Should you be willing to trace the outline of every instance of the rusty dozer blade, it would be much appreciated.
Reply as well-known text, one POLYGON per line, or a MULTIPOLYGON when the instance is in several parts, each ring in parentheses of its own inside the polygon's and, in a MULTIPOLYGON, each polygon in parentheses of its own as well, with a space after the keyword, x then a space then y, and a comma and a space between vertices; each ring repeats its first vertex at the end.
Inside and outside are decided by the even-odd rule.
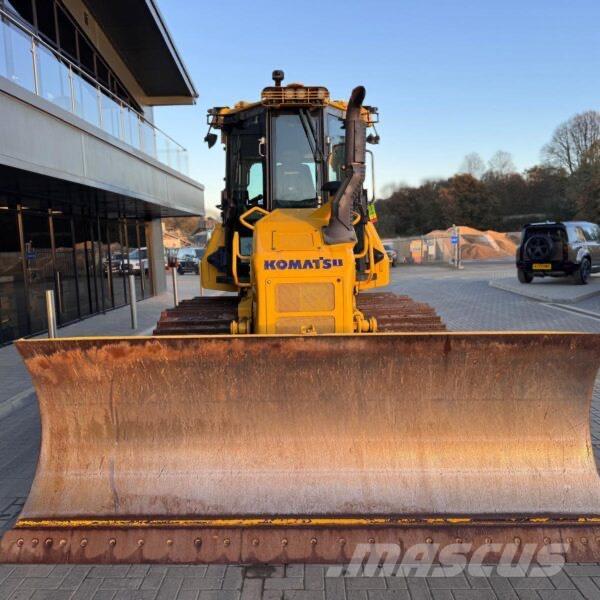
POLYGON ((600 560, 600 484, 591 446, 589 414, 593 385, 600 361, 600 335, 568 333, 391 334, 372 335, 163 337, 159 338, 103 338, 20 341, 17 345, 35 382, 42 418, 42 452, 31 492, 18 522, 2 541, 0 559, 9 562, 345 562, 360 543, 393 542, 405 548, 416 543, 490 545, 486 560, 498 560, 494 544, 567 543, 569 561, 600 560))

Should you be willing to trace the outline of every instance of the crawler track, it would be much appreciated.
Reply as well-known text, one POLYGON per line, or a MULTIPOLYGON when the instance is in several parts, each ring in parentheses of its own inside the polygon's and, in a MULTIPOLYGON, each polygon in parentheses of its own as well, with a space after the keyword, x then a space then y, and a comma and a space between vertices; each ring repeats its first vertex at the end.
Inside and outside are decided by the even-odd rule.
POLYGON ((446 327, 433 308, 427 304, 416 302, 407 296, 394 294, 389 292, 359 294, 357 303, 359 310, 367 317, 376 317, 379 332, 416 332, 445 331, 446 327))
POLYGON ((163 311, 153 335, 170 335, 223 334, 230 333, 230 324, 237 316, 238 296, 220 296, 218 297, 197 297, 193 299, 183 300, 177 307, 163 311))
MULTIPOLYGON (((230 330, 230 322, 236 317, 238 298, 234 296, 219 297, 199 297, 181 302, 178 307, 163 311, 154 333, 156 335, 228 334, 230 330)), ((407 296, 402 296, 384 292, 361 294, 358 298, 358 308, 368 317, 376 317, 380 332, 416 332, 442 331, 447 330, 441 319, 429 305, 416 302, 407 296)))

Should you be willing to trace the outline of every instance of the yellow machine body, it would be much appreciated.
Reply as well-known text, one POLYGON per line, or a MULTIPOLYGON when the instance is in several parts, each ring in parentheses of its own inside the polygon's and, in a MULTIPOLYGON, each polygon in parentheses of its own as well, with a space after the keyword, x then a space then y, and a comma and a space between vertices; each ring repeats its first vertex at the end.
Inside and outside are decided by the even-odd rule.
MULTIPOLYGON (((250 210, 242 220, 252 232, 251 254, 243 255, 239 235, 234 235, 233 254, 237 262, 250 263, 250 279, 247 283, 234 274, 235 289, 242 293, 235 333, 286 334, 311 333, 346 333, 375 331, 376 323, 356 308, 356 296, 359 291, 389 285, 389 261, 384 259, 375 262, 375 251, 385 257, 383 245, 374 227, 370 223, 365 236, 366 243, 362 255, 369 256, 372 266, 361 281, 357 276, 355 243, 327 245, 323 237, 323 230, 329 218, 330 209, 327 205, 318 209, 279 209, 269 213, 258 209, 250 210), (253 213, 262 217, 253 224, 247 220, 253 213)), ((230 291, 232 286, 216 283, 216 269, 206 260, 212 249, 223 243, 223 231, 220 227, 212 237, 201 267, 202 287, 209 289, 230 291)))

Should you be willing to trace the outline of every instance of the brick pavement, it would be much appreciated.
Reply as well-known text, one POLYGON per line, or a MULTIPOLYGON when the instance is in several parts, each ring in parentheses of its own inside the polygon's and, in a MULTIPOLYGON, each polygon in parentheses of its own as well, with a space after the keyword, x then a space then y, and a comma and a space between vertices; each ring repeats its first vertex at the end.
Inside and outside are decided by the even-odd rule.
POLYGON ((600 565, 567 565, 561 574, 551 577, 474 577, 468 574, 444 578, 396 577, 327 577, 327 566, 313 565, 299 565, 252 567, 237 565, 193 565, 185 566, 151 565, 88 566, 78 565, 0 565, 0 600, 257 600, 261 598, 272 600, 484 600, 488 599, 507 600, 597 600, 600 596, 600 565))
MULTIPOLYGON (((135 600, 251 600, 259 598, 289 600, 384 600, 388 599, 415 600, 541 600, 600 599, 600 565, 568 565, 558 576, 537 578, 491 576, 486 578, 463 575, 445 578, 387 577, 325 577, 324 566, 302 565, 252 567, 215 565, 209 566, 194 565, 186 566, 148 565, 90 566, 41 565, 25 566, 0 565, 0 600, 135 600)), ((503 277, 510 271, 506 265, 469 266, 464 272, 458 273, 435 267, 395 269, 393 290, 433 304, 452 330, 537 329, 600 331, 600 299, 590 299, 576 305, 598 314, 598 318, 576 314, 490 288, 487 282, 491 277, 503 277)), ((0 418, 0 533, 15 518, 26 495, 35 464, 39 437, 39 423, 35 401, 29 401, 17 410, 0 418)), ((79 331, 65 330, 60 334, 87 335, 102 329, 103 333, 129 333, 126 308, 99 318, 106 321, 94 323, 95 318, 74 325, 79 331)), ((596 452, 600 447, 600 385, 597 385, 592 416, 593 440, 596 452)), ((11 390, 14 394, 29 384, 22 374, 14 374, 11 390)), ((16 365, 16 361, 4 360, 3 348, 0 352, 0 373, 4 374, 16 365)), ((147 303, 149 327, 157 317, 150 312, 161 308, 159 299, 153 309, 147 303)))

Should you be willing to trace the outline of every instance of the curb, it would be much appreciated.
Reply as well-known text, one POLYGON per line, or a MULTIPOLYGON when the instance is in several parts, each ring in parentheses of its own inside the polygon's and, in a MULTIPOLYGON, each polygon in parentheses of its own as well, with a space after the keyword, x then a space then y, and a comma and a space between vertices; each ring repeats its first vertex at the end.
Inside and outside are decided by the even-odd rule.
POLYGON ((0 404, 0 420, 10 415, 13 411, 26 405, 35 395, 35 391, 33 387, 30 387, 18 393, 0 404))
MULTIPOLYGON (((583 300, 600 295, 600 288, 595 289, 579 293, 574 293, 571 298, 557 297, 547 293, 542 287, 548 287, 543 284, 536 285, 533 283, 527 285, 520 284, 523 289, 519 289, 513 281, 505 281, 501 280, 492 280, 488 282, 489 286, 498 289, 505 291, 534 300, 545 302, 567 304, 575 304, 583 300)), ((573 285, 573 287, 586 287, 584 286, 577 286, 573 285)))

